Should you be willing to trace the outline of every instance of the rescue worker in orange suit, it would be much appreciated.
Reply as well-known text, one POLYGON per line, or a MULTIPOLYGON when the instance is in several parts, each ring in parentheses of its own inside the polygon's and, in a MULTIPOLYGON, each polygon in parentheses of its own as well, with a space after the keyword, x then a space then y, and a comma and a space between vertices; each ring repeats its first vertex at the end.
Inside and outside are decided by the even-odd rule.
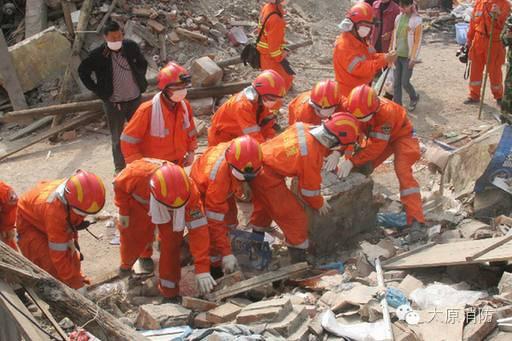
POLYGON ((469 49, 469 57, 471 64, 469 90, 469 97, 463 102, 466 104, 478 103, 480 99, 480 92, 482 84, 484 68, 486 64, 490 38, 492 17, 494 16, 493 46, 492 47, 489 66, 489 76, 491 91, 499 106, 503 95, 503 85, 502 66, 505 62, 505 48, 500 38, 500 34, 510 13, 510 3, 506 0, 477 0, 474 7, 467 36, 467 46, 469 49))
POLYGON ((90 280, 81 273, 81 259, 83 259, 78 242, 78 231, 87 227, 89 223, 84 219, 88 215, 97 214, 103 207, 105 203, 105 189, 102 180, 94 174, 83 170, 79 170, 69 178, 52 181, 43 181, 19 197, 16 221, 16 225, 18 233, 18 246, 24 256, 62 282, 84 294, 86 290, 85 285, 90 284, 90 280))
POLYGON ((16 217, 16 211, 18 198, 16 194, 12 188, 4 182, 0 181, 0 241, 5 243, 10 246, 14 249, 17 250, 15 239, 16 235, 15 223, 16 217))
POLYGON ((307 249, 309 245, 308 234, 308 219, 301 200, 286 186, 285 177, 298 177, 298 192, 302 200, 322 215, 326 215, 330 209, 328 202, 321 194, 321 171, 324 161, 330 153, 332 148, 345 148, 355 143, 359 134, 358 122, 353 116, 347 113, 336 113, 320 125, 316 126, 300 122, 291 126, 278 136, 273 139, 262 144, 263 162, 263 169, 250 184, 252 189, 254 209, 251 219, 251 226, 254 232, 263 232, 267 230, 273 219, 284 233, 292 262, 300 262, 305 260, 307 249))
POLYGON ((342 96, 340 95, 339 86, 337 82, 330 80, 325 80, 317 83, 312 90, 301 94, 291 101, 288 107, 289 125, 291 125, 297 122, 302 122, 314 125, 320 125, 323 119, 328 118, 336 112, 342 111, 342 96))
POLYGON ((415 135, 413 125, 407 117, 406 110, 401 106, 387 99, 378 97, 375 90, 366 85, 362 85, 353 89, 347 101, 347 109, 362 123, 362 131, 368 139, 366 147, 350 158, 343 157, 338 164, 338 175, 345 178, 354 167, 371 172, 393 154, 395 171, 397 175, 400 187, 400 198, 406 212, 407 222, 411 226, 411 231, 408 237, 410 243, 421 241, 427 237, 426 229, 423 225, 425 221, 423 212, 420 188, 418 183, 413 174, 412 167, 420 158, 420 149, 419 142, 415 135))
POLYGON ((208 149, 192 166, 191 176, 197 185, 202 195, 210 232, 210 253, 213 277, 233 272, 238 264, 232 253, 229 235, 229 230, 236 228, 238 224, 235 198, 244 195, 249 182, 256 177, 262 166, 262 155, 259 143, 249 136, 242 136, 230 142, 222 143, 208 149))
POLYGON ((284 17, 286 13, 284 7, 287 1, 281 0, 267 0, 268 3, 263 6, 260 13, 258 27, 258 34, 263 30, 260 40, 257 45, 257 49, 260 54, 260 66, 261 70, 273 70, 282 76, 285 83, 285 87, 287 91, 292 87, 294 77, 294 73, 289 64, 287 58, 288 53, 285 48, 286 44, 285 38, 286 24, 284 17))
MULTIPOLYGON (((127 164, 143 157, 155 158, 169 161, 185 167, 190 166, 193 162, 197 145, 197 134, 193 117, 193 113, 190 103, 186 100, 187 90, 191 83, 191 78, 186 69, 170 61, 159 73, 157 79, 160 92, 155 95, 152 100, 142 103, 124 129, 121 138, 121 149, 127 164)), ((151 243, 146 246, 146 251, 141 254, 140 263, 143 268, 148 271, 153 271, 154 264, 151 258, 153 252, 151 243)))
POLYGON ((228 142, 237 137, 248 135, 252 137, 257 141, 261 143, 275 136, 276 132, 274 128, 275 122, 275 117, 274 112, 278 111, 282 104, 282 100, 286 93, 284 82, 281 76, 273 70, 266 70, 257 76, 251 85, 239 93, 233 96, 217 110, 212 119, 212 123, 208 133, 208 145, 211 147, 223 142, 228 142))
POLYGON ((142 158, 131 163, 114 179, 115 205, 119 208, 118 225, 121 241, 121 258, 120 275, 125 276, 130 275, 133 265, 145 248, 153 239, 155 226, 158 227, 160 243, 159 280, 159 289, 162 295, 170 302, 177 302, 179 291, 179 282, 181 273, 180 254, 185 226, 189 232, 189 245, 195 264, 196 280, 201 294, 211 291, 216 284, 210 274, 208 226, 199 192, 182 167, 162 160, 142 158))
POLYGON ((364 2, 359 2, 349 9, 345 18, 339 26, 342 32, 338 37, 335 46, 333 60, 336 80, 340 85, 341 95, 347 97, 352 89, 359 85, 366 84, 370 84, 378 72, 385 67, 394 63, 397 58, 397 53, 393 51, 386 53, 376 53, 375 50, 369 43, 370 34, 374 26, 373 22, 374 18, 372 6, 364 2))

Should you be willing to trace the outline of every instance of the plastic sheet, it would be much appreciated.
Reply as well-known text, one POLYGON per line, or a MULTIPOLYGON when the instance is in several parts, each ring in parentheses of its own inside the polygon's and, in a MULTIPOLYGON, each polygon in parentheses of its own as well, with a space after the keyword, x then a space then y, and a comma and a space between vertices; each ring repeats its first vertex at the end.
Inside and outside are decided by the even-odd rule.
POLYGON ((458 290, 448 285, 437 283, 433 283, 424 288, 419 288, 411 293, 410 298, 419 308, 423 310, 437 308, 456 307, 474 304, 477 300, 488 296, 487 292, 480 291, 458 290))
POLYGON ((366 340, 382 341, 386 340, 386 325, 383 319, 373 323, 368 323, 342 324, 337 321, 334 314, 331 310, 326 310, 321 317, 321 324, 324 329, 330 333, 340 337, 347 337, 356 341, 368 341, 366 340))

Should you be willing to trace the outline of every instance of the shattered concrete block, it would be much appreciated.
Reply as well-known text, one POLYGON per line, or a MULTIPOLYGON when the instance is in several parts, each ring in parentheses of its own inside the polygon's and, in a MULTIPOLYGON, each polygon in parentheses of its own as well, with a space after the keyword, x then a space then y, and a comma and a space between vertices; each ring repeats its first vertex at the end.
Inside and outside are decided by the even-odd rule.
POLYGON ((295 332, 286 339, 289 341, 305 341, 309 340, 309 336, 310 332, 309 331, 308 325, 309 324, 305 323, 295 332))
POLYGON ((197 59, 193 62, 191 67, 192 81, 192 85, 195 87, 203 87, 214 86, 220 84, 222 80, 223 75, 223 71, 211 58, 207 57, 204 57, 197 59))
POLYGON ((151 19, 147 21, 148 26, 152 28, 155 32, 159 34, 164 32, 166 29, 166 27, 158 21, 151 19))
POLYGON ((468 219, 466 222, 466 220, 461 223, 458 227, 458 229, 461 233, 463 238, 468 239, 473 238, 476 232, 481 229, 489 228, 489 225, 479 221, 478 220, 468 219))
POLYGON ((13 64, 22 88, 25 93, 39 86, 49 79, 56 78, 64 73, 70 61, 71 45, 67 38, 56 30, 53 26, 20 42, 10 47, 9 52, 12 58, 13 64))
POLYGON ((172 30, 167 36, 169 40, 172 44, 175 44, 179 42, 180 41, 180 37, 179 36, 175 30, 172 30))
POLYGON ((372 244, 366 241, 363 241, 360 246, 364 253, 367 257, 367 259, 373 262, 376 258, 380 258, 387 259, 393 257, 396 253, 392 240, 385 239, 376 244, 372 244))
POLYGON ((388 280, 403 279, 407 276, 407 272, 403 270, 387 270, 389 271, 385 271, 383 275, 384 279, 384 280, 388 280))
POLYGON ((226 303, 214 309, 207 312, 206 317, 209 322, 214 324, 218 324, 228 322, 234 320, 235 318, 242 309, 238 306, 231 303, 226 303))
POLYGON ((313 334, 318 338, 320 339, 324 333, 324 330, 321 324, 321 320, 322 314, 317 314, 308 324, 309 331, 313 334))
POLYGON ((193 110, 194 116, 212 115, 214 107, 215 102, 213 98, 211 97, 207 97, 209 98, 194 99, 189 101, 193 110))
POLYGON ((257 324, 274 321, 279 321, 286 315, 292 311, 292 305, 290 299, 286 298, 284 299, 280 299, 267 301, 263 301, 251 304, 243 308, 240 313, 237 317, 237 323, 244 324, 250 324, 257 323, 257 324))
POLYGON ((512 273, 508 272, 504 272, 499 282, 498 286, 499 294, 507 298, 512 297, 512 273))
POLYGON ((343 246, 350 242, 350 238, 363 232, 373 229, 376 224, 376 215, 379 208, 374 203, 372 191, 373 189, 373 183, 372 179, 358 173, 354 173, 345 179, 338 179, 336 175, 332 173, 323 173, 323 182, 322 195, 329 197, 328 202, 332 208, 329 215, 321 216, 308 208, 309 224, 310 252, 317 256, 328 256, 333 254, 343 246))
POLYGON ((148 17, 152 16, 154 10, 152 8, 142 7, 136 7, 132 9, 132 14, 136 16, 144 17, 148 17))
POLYGON ((477 218, 485 219, 489 217, 494 217, 498 216, 502 214, 507 214, 512 207, 512 196, 508 193, 500 189, 495 188, 489 189, 479 193, 475 193, 474 204, 474 217, 477 218))
POLYGON ((304 307, 300 306, 295 306, 280 322, 277 318, 273 320, 278 322, 271 323, 265 328, 270 331, 274 331, 278 333, 284 337, 288 337, 298 330, 305 324, 304 322, 308 319, 308 315, 304 307))
POLYGON ((410 296, 413 291, 419 288, 423 288, 424 286, 423 282, 422 282, 413 276, 411 275, 407 275, 403 281, 400 284, 398 288, 399 289, 408 297, 410 296))
POLYGON ((138 329, 152 330, 157 329, 186 325, 188 324, 192 312, 188 309, 176 304, 166 303, 168 304, 154 305, 153 304, 140 306, 137 318, 135 324, 138 329))
POLYGON ((208 301, 192 297, 184 296, 186 297, 182 297, 182 306, 188 309, 195 311, 201 312, 205 312, 214 308, 218 307, 218 304, 208 301))
POLYGON ((194 318, 193 324, 195 328, 208 328, 212 327, 213 323, 209 322, 206 316, 206 312, 203 312, 199 314, 194 318))

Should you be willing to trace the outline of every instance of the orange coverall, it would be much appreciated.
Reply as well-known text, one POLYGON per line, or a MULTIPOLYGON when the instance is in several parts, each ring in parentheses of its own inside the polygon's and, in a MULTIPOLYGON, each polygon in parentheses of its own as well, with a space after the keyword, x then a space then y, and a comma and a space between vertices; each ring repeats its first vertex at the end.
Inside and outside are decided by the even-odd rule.
MULTIPOLYGON (((121 241, 121 268, 130 269, 143 252, 148 244, 153 240, 155 225, 151 222, 151 218, 148 214, 150 195, 149 182, 152 175, 157 168, 161 166, 163 160, 147 159, 139 159, 127 165, 125 169, 117 175, 114 181, 114 201, 121 215, 129 216, 129 225, 126 229, 118 225, 121 241)), ((180 256, 184 232, 174 232, 172 222, 157 226, 160 239, 159 288, 164 297, 176 297, 179 293, 179 283, 181 272, 180 256)), ((193 182, 191 182, 191 195, 186 207, 185 221, 189 234, 189 246, 194 259, 196 273, 210 272, 210 265, 208 256, 209 248, 209 240, 207 220, 204 214, 199 192, 193 182)))
POLYGON ((237 212, 238 214, 235 198, 235 194, 241 192, 241 183, 232 176, 230 168, 228 164, 225 160, 225 152, 231 143, 221 143, 216 146, 208 148, 205 152, 193 165, 191 171, 191 177, 197 185, 203 200, 210 233, 210 257, 212 264, 219 265, 222 257, 232 254, 231 245, 229 235, 229 230, 234 228, 238 225, 237 212))
POLYGON ((286 22, 282 14, 282 10, 277 4, 267 4, 262 7, 259 18, 258 33, 259 33, 266 18, 273 12, 279 12, 280 14, 273 14, 268 20, 265 25, 264 31, 258 44, 257 45, 257 49, 260 53, 260 66, 261 70, 266 70, 270 69, 275 71, 282 76, 285 82, 287 91, 291 88, 294 79, 293 75, 288 74, 281 64, 281 62, 285 57, 285 40, 286 22))
POLYGON ((273 127, 275 120, 273 113, 256 100, 252 101, 248 99, 245 90, 233 96, 217 110, 212 119, 212 124, 208 131, 208 145, 211 147, 223 142, 228 142, 237 137, 248 135, 252 137, 260 143, 275 136, 275 131, 273 127))
POLYGON ((351 90, 359 85, 370 84, 378 71, 387 65, 384 53, 375 53, 373 48, 366 43, 358 39, 350 32, 342 32, 337 39, 334 51, 333 61, 336 81, 340 84, 340 90, 342 95, 346 97, 350 94, 351 90))
POLYGON ((80 255, 75 246, 75 240, 78 240, 78 234, 69 224, 76 226, 84 221, 84 217, 76 214, 63 203, 57 194, 56 190, 66 179, 51 181, 43 181, 37 184, 36 187, 25 193, 19 198, 16 221, 16 225, 18 233, 18 246, 25 257, 70 287, 77 289, 91 282, 81 273, 80 255))
POLYGON ((14 249, 17 250, 15 239, 16 230, 15 227, 16 214, 17 202, 18 198, 17 198, 16 194, 12 188, 4 182, 0 181, 0 240, 10 246, 14 249))
POLYGON ((184 129, 184 109, 181 103, 176 103, 175 108, 171 110, 162 97, 162 108, 164 119, 166 137, 152 136, 150 132, 152 117, 152 100, 142 103, 125 127, 121 136, 121 147, 123 155, 127 163, 132 162, 143 157, 155 158, 169 161, 182 166, 184 157, 189 152, 193 152, 197 147, 197 133, 194 122, 192 109, 188 101, 184 101, 187 108, 190 125, 189 128, 184 129))
POLYGON ((419 184, 413 176, 412 167, 420 158, 420 150, 419 143, 414 134, 414 128, 408 118, 405 109, 401 106, 384 98, 380 98, 380 106, 378 111, 369 122, 361 124, 361 129, 368 138, 367 146, 350 159, 357 168, 370 162, 374 169, 384 162, 390 155, 394 154, 394 167, 399 181, 401 201, 405 209, 407 217, 407 223, 411 224, 413 220, 423 223, 425 221, 423 212, 421 196, 419 184))
POLYGON ((494 4, 499 8, 500 14, 496 16, 494 23, 493 40, 493 44, 491 52, 489 68, 489 77, 491 90, 495 99, 498 100, 503 97, 503 90, 502 67, 505 61, 505 48, 500 38, 505 22, 510 13, 510 3, 506 0, 477 0, 473 11, 467 38, 470 47, 469 54, 469 58, 471 62, 470 80, 469 87, 470 93, 469 98, 476 100, 480 100, 480 90, 482 85, 483 73, 487 60, 487 52, 489 45, 491 26, 491 10, 494 4))
POLYGON ((250 183, 253 193, 254 210, 251 220, 254 230, 265 229, 270 226, 273 219, 284 232, 288 245, 298 248, 308 248, 308 219, 303 205, 294 193, 287 188, 285 181, 285 177, 298 177, 299 191, 301 198, 314 209, 319 209, 324 203, 321 193, 321 170, 324 159, 331 151, 315 139, 309 132, 311 125, 299 122, 286 129, 283 133, 261 145, 263 154, 263 171, 250 183))
MULTIPOLYGON (((322 121, 321 117, 317 115, 313 107, 309 103, 311 92, 310 90, 299 95, 289 103, 288 109, 289 121, 289 126, 297 122, 302 122, 314 125, 320 125, 322 121)), ((342 111, 343 107, 340 103, 337 108, 335 112, 342 111)))

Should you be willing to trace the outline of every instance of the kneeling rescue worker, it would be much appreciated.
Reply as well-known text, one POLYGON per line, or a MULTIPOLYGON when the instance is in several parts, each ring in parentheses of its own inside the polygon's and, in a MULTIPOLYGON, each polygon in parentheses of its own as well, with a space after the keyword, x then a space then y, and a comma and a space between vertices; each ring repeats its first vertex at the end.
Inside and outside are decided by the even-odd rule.
POLYGON ((194 258, 196 278, 200 292, 204 294, 212 290, 216 284, 210 274, 210 267, 208 255, 209 249, 209 240, 207 220, 204 214, 199 192, 182 167, 162 160, 144 158, 131 163, 114 179, 115 204, 119 209, 118 227, 121 239, 121 263, 120 272, 123 276, 131 274, 132 266, 148 244, 153 240, 155 225, 157 226, 160 239, 159 284, 159 289, 162 295, 171 301, 176 301, 179 291, 179 282, 181 273, 180 254, 185 226, 189 232, 189 244, 191 252, 194 258))
POLYGON ((0 181, 0 240, 8 245, 14 249, 17 250, 15 239, 16 235, 15 223, 16 217, 16 213, 18 197, 12 188, 8 185, 2 181, 0 181))
POLYGON ((316 126, 300 122, 291 126, 278 136, 273 139, 262 144, 263 162, 263 169, 250 184, 253 192, 254 211, 250 221, 254 232, 263 232, 267 230, 273 220, 277 223, 284 233, 292 262, 304 262, 309 243, 308 238, 308 219, 302 203, 297 197, 287 186, 285 181, 286 177, 298 177, 298 191, 301 198, 310 206, 322 215, 327 214, 330 208, 329 204, 321 194, 321 170, 325 159, 331 152, 331 148, 345 148, 354 144, 359 136, 358 122, 353 116, 347 113, 336 113, 320 125, 316 126))
POLYGON ((378 97, 374 89, 366 85, 362 85, 355 88, 348 97, 347 108, 362 124, 362 131, 368 139, 366 147, 352 157, 341 159, 338 168, 340 177, 346 177, 354 167, 368 169, 372 171, 386 160, 389 156, 394 155, 394 166, 400 185, 400 197, 407 216, 407 222, 412 228, 408 238, 410 244, 427 238, 426 228, 423 226, 425 222, 419 185, 412 172, 412 167, 420 158, 420 148, 418 139, 415 135, 413 125, 407 117, 406 110, 401 106, 387 99, 378 97))
POLYGON ((248 135, 260 143, 274 137, 276 133, 274 126, 276 124, 274 112, 281 108, 283 99, 286 93, 285 85, 283 79, 279 74, 272 70, 266 70, 257 76, 251 85, 239 93, 233 96, 217 110, 212 119, 212 123, 208 133, 208 146, 214 146, 222 142, 228 142, 237 137, 248 135))
POLYGON ((336 112, 342 111, 342 97, 340 94, 339 86, 337 82, 330 80, 326 80, 317 83, 312 90, 301 94, 291 101, 288 107, 289 117, 289 126, 297 122, 302 122, 320 126, 322 120, 328 118, 336 112))
POLYGON ((232 253, 229 231, 236 228, 238 224, 235 197, 243 196, 247 191, 248 183, 256 177, 262 166, 262 153, 259 143, 250 136, 244 136, 235 139, 231 142, 221 143, 214 147, 210 147, 194 164, 191 171, 191 177, 196 183, 202 195, 210 232, 210 253, 213 275, 217 276, 222 272, 226 274, 234 271, 237 265, 236 259, 232 253), (218 268, 222 265, 222 270, 218 268))
POLYGON ((25 257, 70 287, 76 289, 82 293, 86 292, 85 284, 90 284, 90 280, 81 273, 81 262, 83 258, 78 243, 78 231, 89 226, 88 222, 84 220, 87 215, 97 214, 103 207, 105 203, 105 189, 102 180, 94 174, 83 170, 79 170, 66 180, 42 181, 19 198, 16 222, 18 233, 18 246, 25 257))

